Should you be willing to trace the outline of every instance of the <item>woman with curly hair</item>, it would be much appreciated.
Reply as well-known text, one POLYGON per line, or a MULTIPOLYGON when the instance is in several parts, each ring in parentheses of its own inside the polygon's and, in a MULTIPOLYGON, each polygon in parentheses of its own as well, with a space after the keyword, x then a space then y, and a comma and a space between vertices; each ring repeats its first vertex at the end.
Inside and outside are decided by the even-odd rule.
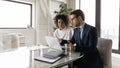
MULTIPOLYGON (((70 27, 69 26, 69 19, 67 15, 63 14, 60 14, 56 15, 54 19, 55 23, 55 24, 57 28, 54 32, 54 37, 56 37, 59 41, 64 40, 70 40, 72 37, 73 33, 73 29, 70 27)), ((62 43, 61 44, 62 46, 62 43)))

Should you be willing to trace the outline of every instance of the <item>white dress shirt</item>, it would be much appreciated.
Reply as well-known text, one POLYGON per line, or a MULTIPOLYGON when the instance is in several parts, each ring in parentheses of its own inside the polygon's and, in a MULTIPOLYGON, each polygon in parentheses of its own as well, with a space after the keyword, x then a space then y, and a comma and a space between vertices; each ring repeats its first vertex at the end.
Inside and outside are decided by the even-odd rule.
POLYGON ((83 30, 85 23, 84 23, 80 26, 79 27, 81 30, 80 38, 82 39, 83 30))

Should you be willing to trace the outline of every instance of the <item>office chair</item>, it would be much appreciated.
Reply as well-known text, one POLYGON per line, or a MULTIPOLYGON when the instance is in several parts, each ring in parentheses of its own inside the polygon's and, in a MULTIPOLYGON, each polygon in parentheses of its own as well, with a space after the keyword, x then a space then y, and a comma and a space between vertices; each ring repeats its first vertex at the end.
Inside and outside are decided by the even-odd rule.
POLYGON ((100 54, 101 60, 102 58, 104 68, 112 68, 111 54, 112 52, 112 40, 111 39, 99 38, 98 39, 98 46, 97 47, 100 54))

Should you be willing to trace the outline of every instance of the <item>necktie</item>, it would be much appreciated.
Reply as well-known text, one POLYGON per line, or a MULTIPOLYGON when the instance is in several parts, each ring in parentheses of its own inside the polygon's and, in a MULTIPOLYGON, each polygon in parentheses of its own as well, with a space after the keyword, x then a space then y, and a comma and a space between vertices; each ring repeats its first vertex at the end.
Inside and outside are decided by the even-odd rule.
POLYGON ((80 46, 81 43, 81 29, 79 28, 77 28, 77 41, 80 46))
POLYGON ((79 36, 79 39, 81 39, 81 28, 77 28, 79 36))

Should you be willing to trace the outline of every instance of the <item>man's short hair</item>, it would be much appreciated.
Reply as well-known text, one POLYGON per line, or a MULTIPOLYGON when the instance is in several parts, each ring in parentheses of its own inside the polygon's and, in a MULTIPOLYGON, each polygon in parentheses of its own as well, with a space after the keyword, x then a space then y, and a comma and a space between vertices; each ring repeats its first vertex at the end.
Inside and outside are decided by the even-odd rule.
POLYGON ((85 18, 84 14, 82 10, 78 9, 79 10, 75 10, 70 13, 71 16, 73 13, 76 17, 77 18, 79 16, 81 16, 82 19, 85 20, 85 18))

